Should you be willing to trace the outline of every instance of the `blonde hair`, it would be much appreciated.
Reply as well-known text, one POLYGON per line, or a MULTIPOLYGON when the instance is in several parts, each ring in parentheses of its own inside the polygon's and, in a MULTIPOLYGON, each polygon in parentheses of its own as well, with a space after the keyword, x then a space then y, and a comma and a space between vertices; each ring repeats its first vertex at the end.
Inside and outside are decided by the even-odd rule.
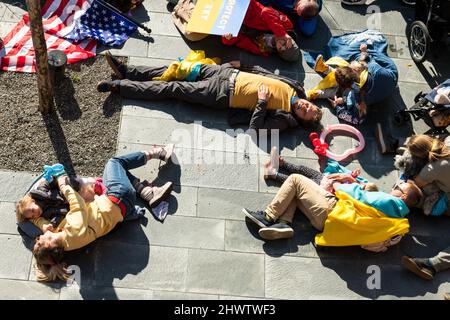
POLYGON ((37 281, 46 282, 53 282, 59 280, 65 281, 69 279, 69 274, 67 269, 67 265, 62 261, 64 256, 64 248, 61 241, 57 246, 53 248, 49 248, 39 247, 33 249, 33 254, 37 262, 34 265, 34 270, 36 275, 37 281))
POLYGON ((371 182, 367 183, 366 182, 364 190, 369 191, 379 191, 379 190, 376 184, 374 183, 369 183, 371 182))
POLYGON ((32 198, 30 194, 26 194, 16 205, 16 218, 18 222, 24 222, 28 219, 24 216, 24 212, 30 204, 30 203, 34 202, 34 199, 32 198))
POLYGON ((445 145, 443 141, 431 137, 427 135, 413 135, 407 143, 407 147, 412 156, 419 158, 428 160, 428 162, 433 162, 441 159, 450 158, 450 152, 449 148, 445 145))

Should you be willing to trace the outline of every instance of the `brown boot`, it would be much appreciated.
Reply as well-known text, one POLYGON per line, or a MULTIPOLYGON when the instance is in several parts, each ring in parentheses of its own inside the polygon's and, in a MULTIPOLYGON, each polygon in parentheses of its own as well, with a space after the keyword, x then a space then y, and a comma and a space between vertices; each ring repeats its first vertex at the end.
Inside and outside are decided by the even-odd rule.
POLYGON ((138 192, 141 198, 149 202, 150 207, 156 206, 157 205, 169 195, 172 190, 173 184, 172 182, 167 182, 167 183, 160 187, 153 186, 149 185, 142 188, 138 192))
POLYGON ((158 159, 162 161, 168 162, 169 160, 172 156, 174 148, 174 144, 168 144, 165 146, 157 146, 159 147, 154 146, 153 149, 148 152, 149 156, 150 154, 150 159, 158 159))

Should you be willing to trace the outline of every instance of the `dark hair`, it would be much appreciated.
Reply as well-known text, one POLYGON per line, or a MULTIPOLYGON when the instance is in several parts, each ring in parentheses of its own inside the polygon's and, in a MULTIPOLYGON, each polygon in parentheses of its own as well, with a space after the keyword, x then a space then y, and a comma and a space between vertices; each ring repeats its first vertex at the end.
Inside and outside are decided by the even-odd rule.
POLYGON ((323 110, 319 107, 316 104, 315 106, 317 111, 316 115, 312 120, 308 121, 305 120, 297 116, 295 112, 292 112, 292 113, 297 121, 302 127, 312 129, 316 129, 320 127, 320 122, 322 118, 323 114, 323 110))
POLYGON ((352 84, 356 82, 358 82, 358 77, 357 75, 352 68, 348 66, 343 66, 345 67, 340 67, 336 68, 335 75, 336 80, 340 87, 344 88, 345 89, 351 88, 352 84))
POLYGON ((33 254, 36 260, 35 269, 37 281, 41 281, 52 282, 58 280, 62 280, 64 281, 68 279, 69 275, 66 268, 66 264, 63 262, 64 254, 64 248, 61 244, 54 248, 47 248, 41 247, 33 249, 33 254))

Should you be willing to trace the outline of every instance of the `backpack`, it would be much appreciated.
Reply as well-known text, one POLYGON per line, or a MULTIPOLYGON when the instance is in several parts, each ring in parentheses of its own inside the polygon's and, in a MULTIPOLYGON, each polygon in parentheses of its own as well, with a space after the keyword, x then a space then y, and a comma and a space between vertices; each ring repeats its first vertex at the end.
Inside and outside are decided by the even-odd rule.
POLYGON ((190 19, 196 4, 197 0, 179 0, 172 13, 172 18, 175 25, 180 32, 184 37, 190 41, 198 41, 205 38, 209 35, 200 33, 190 32, 186 30, 187 25, 190 19))

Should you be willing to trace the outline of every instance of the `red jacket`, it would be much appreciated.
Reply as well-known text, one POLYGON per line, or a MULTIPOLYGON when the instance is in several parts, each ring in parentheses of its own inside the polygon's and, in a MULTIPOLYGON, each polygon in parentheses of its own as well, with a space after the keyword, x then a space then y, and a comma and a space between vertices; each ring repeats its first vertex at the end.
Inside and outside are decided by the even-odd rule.
MULTIPOLYGON (((270 7, 266 7, 255 0, 251 0, 242 24, 249 28, 264 31, 271 31, 276 36, 280 37, 282 36, 286 36, 288 30, 293 30, 293 24, 286 15, 270 7)), ((247 36, 241 33, 238 36, 228 40, 222 37, 222 42, 227 45, 235 45, 250 52, 261 55, 267 55, 267 53, 262 52, 256 44, 247 36)))

